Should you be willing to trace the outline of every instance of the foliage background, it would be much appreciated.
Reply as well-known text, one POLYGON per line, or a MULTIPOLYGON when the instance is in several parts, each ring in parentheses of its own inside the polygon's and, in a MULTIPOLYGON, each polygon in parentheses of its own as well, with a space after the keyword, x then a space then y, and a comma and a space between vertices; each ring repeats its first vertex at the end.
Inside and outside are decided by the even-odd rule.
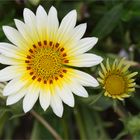
MULTIPOLYGON (((72 0, 71 1, 67 0, 0 0, 0 42, 8 41, 5 36, 2 30, 2 25, 9 25, 15 27, 13 19, 17 18, 23 20, 23 15, 22 15, 24 7, 27 7, 31 9, 35 12, 38 5, 42 5, 47 10, 53 5, 57 8, 60 21, 71 9, 76 9, 78 14, 78 19, 77 24, 86 22, 88 26, 85 36, 95 36, 99 38, 99 40, 97 44, 91 52, 98 54, 105 58, 109 57, 113 61, 115 58, 124 57, 128 58, 128 62, 132 64, 131 71, 140 71, 140 31, 140 0, 80 0, 76 1, 72 0)), ((102 140, 115 139, 113 140, 122 139, 126 139, 130 140, 135 139, 140 139, 140 117, 139 113, 140 109, 140 103, 139 86, 140 81, 139 79, 139 74, 136 81, 137 85, 136 91, 132 97, 125 100, 123 103, 114 101, 113 100, 102 95, 102 90, 100 87, 96 89, 87 88, 90 96, 86 99, 75 96, 76 104, 74 108, 72 108, 65 106, 63 118, 57 118, 49 108, 46 112, 43 112, 38 102, 34 108, 34 110, 46 120, 63 139, 102 140)), ((5 99, 1 94, 0 101, 0 139, 30 139, 32 140, 55 139, 46 128, 40 123, 34 117, 31 113, 24 114, 22 110, 22 101, 12 106, 5 106, 5 99)), ((97 78, 99 67, 95 67, 87 69, 83 68, 82 70, 86 71, 97 78)), ((2 93, 3 84, 0 84, 0 90, 2 93)), ((0 65, 1 69, 5 66, 0 65)))

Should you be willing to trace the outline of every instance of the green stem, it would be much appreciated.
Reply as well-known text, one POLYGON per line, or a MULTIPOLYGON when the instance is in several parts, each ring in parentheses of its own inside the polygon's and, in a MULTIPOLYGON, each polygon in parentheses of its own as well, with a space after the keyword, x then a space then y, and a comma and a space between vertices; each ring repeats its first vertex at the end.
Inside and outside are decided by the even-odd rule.
POLYGON ((62 140, 61 136, 56 132, 48 122, 37 113, 36 113, 33 109, 30 113, 44 126, 54 137, 56 140, 62 140))
POLYGON ((76 109, 74 113, 75 115, 76 120, 79 131, 80 137, 81 140, 87 139, 84 128, 81 116, 79 111, 81 110, 77 109, 76 109))
POLYGON ((128 114, 124 108, 123 106, 116 102, 114 109, 115 113, 120 117, 122 118, 126 118, 128 115, 128 114))
POLYGON ((113 139, 115 140, 120 140, 121 138, 122 137, 126 135, 128 133, 124 131, 120 133, 121 134, 118 134, 116 138, 113 139))

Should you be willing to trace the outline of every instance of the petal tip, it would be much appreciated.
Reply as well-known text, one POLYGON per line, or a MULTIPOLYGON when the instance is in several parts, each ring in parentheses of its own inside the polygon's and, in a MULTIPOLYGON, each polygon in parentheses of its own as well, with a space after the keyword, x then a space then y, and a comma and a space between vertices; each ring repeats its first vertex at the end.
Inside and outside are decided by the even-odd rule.
POLYGON ((76 10, 72 10, 71 13, 73 16, 77 16, 77 14, 76 10))
POLYGON ((87 23, 83 23, 83 28, 87 29, 85 28, 87 28, 87 23))
POLYGON ((57 113, 56 115, 61 118, 62 118, 63 114, 64 113, 58 113, 60 114, 57 113))
POLYGON ((43 107, 42 108, 44 112, 45 112, 47 108, 43 107))
POLYGON ((54 114, 59 117, 62 118, 63 114, 63 111, 54 111, 53 109, 54 114))
POLYGON ((18 19, 14 19, 14 22, 17 23, 22 22, 18 19))
POLYGON ((92 37, 89 39, 91 39, 91 43, 92 43, 94 47, 96 43, 97 45, 98 39, 97 37, 92 37))
POLYGON ((96 37, 94 37, 94 41, 96 42, 95 45, 97 43, 99 39, 96 37))
POLYGON ((23 13, 24 15, 29 9, 28 8, 24 8, 23 13))
POLYGON ((32 12, 30 9, 26 8, 25 7, 23 11, 23 15, 24 19, 29 13, 33 13, 32 12))
POLYGON ((95 86, 93 87, 98 87, 99 86, 99 82, 97 81, 98 82, 94 83, 95 86))
POLYGON ((75 105, 75 103, 74 103, 69 107, 74 107, 75 105))
POLYGON ((49 11, 57 11, 55 7, 53 6, 51 6, 49 11))
POLYGON ((74 101, 68 104, 70 107, 74 107, 75 106, 75 102, 74 101))
POLYGON ((65 16, 69 15, 71 17, 72 16, 73 18, 73 16, 76 17, 77 17, 77 13, 75 9, 73 10, 72 10, 65 16))
POLYGON ((39 5, 37 9, 42 9, 43 8, 44 9, 42 5, 39 5))
POLYGON ((7 98, 6 104, 7 106, 12 104, 12 102, 11 104, 7 98))
POLYGON ((8 26, 4 25, 5 26, 2 26, 3 31, 5 32, 7 30, 8 26))
POLYGON ((82 97, 86 98, 90 96, 88 94, 84 94, 82 97))
POLYGON ((43 6, 41 5, 39 5, 36 11, 36 15, 38 12, 42 12, 43 14, 44 10, 46 12, 43 6))
POLYGON ((30 109, 25 106, 23 106, 23 110, 25 114, 26 113, 30 111, 30 109))
POLYGON ((42 109, 45 111, 46 111, 48 107, 45 107, 41 105, 42 109))
POLYGON ((94 78, 91 86, 94 87, 98 87, 99 86, 99 82, 94 78))
POLYGON ((103 60, 103 59, 100 55, 99 58, 100 56, 99 60, 100 58, 100 64, 103 60))

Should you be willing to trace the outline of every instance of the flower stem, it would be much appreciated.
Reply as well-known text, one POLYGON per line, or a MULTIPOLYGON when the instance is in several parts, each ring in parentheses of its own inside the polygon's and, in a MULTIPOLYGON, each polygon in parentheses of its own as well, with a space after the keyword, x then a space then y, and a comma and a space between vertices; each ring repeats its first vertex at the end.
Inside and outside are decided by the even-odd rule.
POLYGON ((48 122, 37 113, 36 113, 33 109, 30 113, 44 126, 54 137, 56 140, 62 140, 61 136, 56 132, 48 122))
POLYGON ((126 113, 122 107, 117 107, 116 110, 115 110, 119 117, 120 116, 121 118, 125 118, 126 117, 126 113))
POLYGON ((114 110, 117 115, 122 118, 126 118, 128 115, 128 114, 121 104, 117 102, 116 104, 115 102, 114 110))

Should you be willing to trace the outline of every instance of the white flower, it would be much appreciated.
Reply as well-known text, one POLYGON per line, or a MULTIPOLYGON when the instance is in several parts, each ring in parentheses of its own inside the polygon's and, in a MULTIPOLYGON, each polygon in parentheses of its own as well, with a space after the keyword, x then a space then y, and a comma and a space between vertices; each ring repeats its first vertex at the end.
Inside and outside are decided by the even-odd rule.
POLYGON ((94 37, 90 37, 81 39, 85 32, 86 28, 86 24, 81 24, 75 27, 77 15, 75 10, 73 10, 64 17, 59 25, 56 8, 52 7, 50 9, 48 15, 45 11, 42 6, 38 6, 35 16, 33 12, 26 8, 24 10, 24 22, 19 20, 15 19, 17 30, 11 27, 7 26, 3 26, 3 30, 7 38, 14 44, 4 43, 0 43, 0 62, 3 64, 10 65, 0 71, 0 81, 10 81, 5 87, 3 93, 4 96, 8 96, 7 101, 7 106, 15 103, 24 97, 23 102, 23 108, 24 112, 30 111, 39 97, 41 107, 45 110, 50 106, 55 114, 60 117, 62 116, 63 112, 63 106, 62 101, 66 104, 72 107, 74 106, 74 100, 73 93, 79 96, 86 97, 89 95, 83 86, 89 86, 94 87, 98 86, 98 82, 90 75, 80 71, 71 67, 90 67, 98 64, 102 61, 101 57, 94 54, 89 53, 85 53, 93 47, 96 43, 98 39, 94 37))

